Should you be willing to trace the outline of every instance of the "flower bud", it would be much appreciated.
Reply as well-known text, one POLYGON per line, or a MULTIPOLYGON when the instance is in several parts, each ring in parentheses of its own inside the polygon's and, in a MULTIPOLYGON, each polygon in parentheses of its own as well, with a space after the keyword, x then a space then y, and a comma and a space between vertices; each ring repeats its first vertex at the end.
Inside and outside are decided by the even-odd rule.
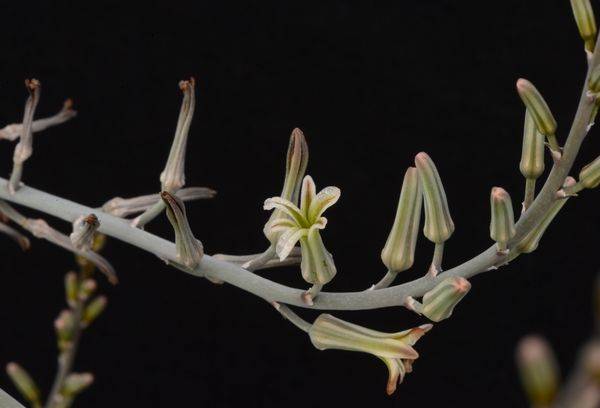
MULTIPOLYGON (((537 226, 530 231, 516 246, 518 252, 523 253, 530 253, 536 250, 543 235, 550 224, 562 208, 570 197, 565 197, 567 198, 560 199, 554 202, 537 226)), ((570 187, 576 184, 576 181, 571 177, 567 177, 563 186, 564 187, 570 187)))
POLYGON ((82 321, 87 327, 105 310, 107 303, 107 298, 104 296, 98 296, 89 303, 85 308, 83 312, 82 321))
POLYGON ((405 174, 395 218, 392 228, 381 254, 381 259, 390 272, 400 272, 408 269, 413 265, 415 249, 418 236, 421 213, 422 197, 419 180, 418 170, 414 167, 410 167, 405 174))
POLYGON ((65 288, 66 300, 69 305, 73 307, 76 304, 78 296, 78 278, 75 272, 68 272, 65 276, 65 288))
POLYGON ((161 185, 161 189, 170 193, 174 193, 185 185, 185 156, 186 152, 188 135, 195 108, 195 81, 193 77, 188 81, 180 81, 179 86, 184 94, 177 125, 174 138, 165 168, 160 176, 161 185))
POLYGON ((585 45, 585 49, 589 52, 593 52, 595 46, 597 31, 593 9, 589 0, 571 0, 571 4, 576 23, 581 37, 584 41, 585 45))
POLYGON ((524 177, 528 179, 538 179, 543 173, 545 168, 544 159, 544 136, 538 131, 531 115, 526 109, 523 137, 523 142, 521 160, 519 166, 521 172, 524 177))
POLYGON ((579 183, 586 188, 591 189, 597 187, 600 183, 600 155, 592 162, 587 165, 580 171, 579 176, 579 183))
POLYGON ((55 329, 57 336, 58 342, 58 346, 59 350, 63 351, 67 349, 71 346, 71 342, 75 331, 76 323, 73 313, 69 310, 62 310, 58 317, 54 322, 55 329))
POLYGON ((508 193, 503 189, 499 187, 494 187, 491 192, 490 200, 491 206, 490 236, 497 244, 499 251, 506 251, 507 242, 516 234, 515 227, 513 208, 511 199, 508 193))
POLYGON ((558 379, 559 375, 557 365, 552 351, 545 339, 535 336, 528 336, 521 340, 517 349, 517 364, 519 369, 522 385, 528 396, 532 406, 549 406, 554 399, 558 388, 558 379))
POLYGON ((87 251, 91 249, 93 245, 94 237, 95 233, 99 227, 100 223, 96 215, 91 214, 85 217, 79 217, 73 224, 73 231, 70 235, 70 239, 76 249, 87 251))
POLYGON ((94 379, 93 374, 89 373, 71 373, 66 377, 61 393, 70 396, 74 396, 80 393, 89 387, 93 383, 94 379))
POLYGON ((533 84, 525 79, 522 78, 517 81, 516 87, 520 97, 531 115, 538 131, 547 137, 551 150, 556 152, 560 152, 560 148, 557 143, 555 135, 557 124, 545 100, 533 84))
POLYGON ((454 308, 469 291, 472 285, 465 279, 461 277, 448 277, 423 296, 423 302, 422 313, 432 321, 438 322, 451 316, 454 308))
POLYGON ((397 333, 388 333, 380 332, 359 326, 342 320, 328 314, 321 314, 315 321, 308 332, 312 343, 318 350, 335 349, 369 353, 381 359, 389 369, 389 377, 386 392, 391 395, 395 390, 398 383, 402 382, 405 373, 412 371, 412 363, 419 356, 412 346, 427 332, 431 329, 432 325, 428 324, 397 333))
POLYGON ((425 236, 431 241, 437 244, 443 243, 451 236, 454 231, 454 224, 451 218, 445 193, 441 179, 435 165, 429 155, 421 151, 415 158, 415 163, 418 170, 419 179, 424 198, 425 218, 425 222, 423 231, 425 236))
POLYGON ((26 400, 27 400, 34 406, 41 406, 40 401, 40 393, 39 388, 28 372, 16 363, 12 362, 7 364, 6 371, 8 375, 16 387, 26 400))
POLYGON ((97 284, 95 280, 91 279, 85 279, 80 285, 78 294, 79 300, 84 301, 85 301, 94 293, 97 288, 97 284))
POLYGON ((161 197, 166 205, 166 213, 169 220, 173 227, 175 234, 175 239, 178 261, 188 268, 195 268, 200 262, 204 254, 202 243, 194 237, 187 219, 185 207, 181 199, 163 190, 161 197))
MULTIPOLYGON (((308 162, 309 155, 307 143, 303 133, 300 129, 296 128, 291 133, 286 159, 286 170, 283 190, 280 197, 289 201, 298 206, 299 193, 308 162)), ((264 234, 271 243, 275 245, 282 233, 273 229, 272 226, 278 219, 287 217, 281 210, 275 209, 271 215, 263 230, 264 234)))

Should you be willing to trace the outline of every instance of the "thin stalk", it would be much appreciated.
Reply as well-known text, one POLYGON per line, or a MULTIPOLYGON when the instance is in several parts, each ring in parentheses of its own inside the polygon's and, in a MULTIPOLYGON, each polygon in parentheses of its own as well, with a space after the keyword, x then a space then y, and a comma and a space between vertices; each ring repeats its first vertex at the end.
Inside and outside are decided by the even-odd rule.
POLYGON ((156 202, 153 206, 149 208, 136 218, 132 222, 132 226, 143 229, 145 225, 157 217, 165 208, 165 203, 161 200, 156 202))
POLYGON ((262 253, 250 260, 241 265, 243 268, 249 271, 254 271, 261 268, 274 258, 276 253, 275 247, 271 245, 262 253))
POLYGON ((274 306, 279 313, 286 319, 288 320, 298 328, 308 333, 312 325, 312 324, 303 319, 284 304, 275 303, 274 306))
POLYGON ((390 286, 393 282, 395 279, 397 275, 397 273, 389 271, 388 271, 381 280, 370 288, 368 289, 371 290, 376 290, 386 288, 390 286))
POLYGON ((536 179, 531 178, 527 178, 525 184, 525 191, 522 212, 523 213, 529 208, 535 197, 535 193, 536 179))
POLYGON ((435 245, 434 252, 431 265, 428 272, 427 276, 432 277, 437 277, 438 273, 442 271, 442 263, 444 251, 444 243, 436 243, 435 245))

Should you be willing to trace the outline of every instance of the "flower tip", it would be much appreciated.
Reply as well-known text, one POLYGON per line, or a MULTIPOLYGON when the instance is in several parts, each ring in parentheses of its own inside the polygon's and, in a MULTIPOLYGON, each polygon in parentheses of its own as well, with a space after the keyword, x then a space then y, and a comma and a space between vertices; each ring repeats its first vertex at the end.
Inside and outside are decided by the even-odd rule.
POLYGON ((30 79, 26 79, 25 81, 25 85, 30 91, 34 91, 40 87, 41 85, 40 81, 34 78, 30 79))
POLYGON ((521 91, 525 89, 531 85, 531 82, 526 79, 522 78, 519 78, 516 83, 516 87, 518 91, 521 91))
POLYGON ((388 396, 390 396, 396 391, 397 385, 397 379, 389 379, 386 388, 386 392, 388 396))
POLYGON ((458 293, 466 293, 470 290, 471 286, 470 282, 462 277, 458 277, 453 283, 458 293))
POLYGON ((429 331, 433 328, 433 324, 423 324, 418 327, 424 331, 424 333, 430 332, 429 331))
POLYGON ((503 188, 499 187, 493 187, 491 193, 493 198, 498 201, 504 200, 510 198, 508 194, 503 188))
POLYGON ((19 366, 14 362, 9 362, 6 366, 6 370, 8 374, 15 373, 19 368, 19 366))
POLYGON ((421 162, 425 161, 429 159, 430 161, 430 156, 425 152, 419 152, 415 157, 415 164, 417 161, 421 162))
POLYGON ((63 110, 72 110, 74 104, 72 99, 71 98, 67 98, 63 103, 63 110))

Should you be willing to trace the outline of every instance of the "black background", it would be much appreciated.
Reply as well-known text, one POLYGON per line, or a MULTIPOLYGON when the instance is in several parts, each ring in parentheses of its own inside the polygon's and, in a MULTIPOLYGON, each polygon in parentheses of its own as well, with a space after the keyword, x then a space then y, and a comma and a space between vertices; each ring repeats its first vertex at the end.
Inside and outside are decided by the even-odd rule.
MULTIPOLYGON (((37 117, 55 113, 65 97, 72 97, 80 116, 67 124, 36 134, 34 156, 27 162, 24 179, 29 185, 92 206, 115 196, 133 196, 157 191, 180 107, 179 79, 196 76, 198 103, 188 148, 187 184, 217 188, 218 198, 188 205, 191 223, 207 252, 249 253, 263 250, 266 242, 261 231, 268 214, 260 208, 264 198, 280 193, 288 134, 296 125, 304 130, 310 146, 309 172, 320 186, 337 185, 343 190, 339 203, 329 211, 325 242, 335 256, 339 274, 327 289, 338 291, 365 289, 385 272, 378 258, 392 220, 403 174, 417 152, 425 150, 435 159, 445 184, 457 231, 447 245, 445 266, 455 266, 489 246, 489 189, 503 185, 519 203, 524 185, 519 170, 523 110, 513 85, 522 76, 532 80, 548 99, 559 122, 559 139, 563 141, 575 110, 586 65, 568 1, 494 1, 420 1, 378 6, 348 2, 195 2, 164 5, 147 2, 138 7, 92 2, 40 5, 18 10, 4 6, 0 70, 0 121, 7 124, 20 120, 25 99, 24 78, 38 77, 44 86, 37 117)), ((514 365, 514 345, 525 333, 544 333, 554 346, 565 374, 593 326, 591 293, 598 266, 598 191, 588 191, 569 203, 534 254, 520 258, 504 269, 472 279, 473 288, 450 320, 440 323, 416 347, 422 356, 393 397, 385 396, 386 367, 368 354, 315 350, 305 334, 286 322, 263 301, 228 285, 219 287, 167 267, 154 256, 113 240, 104 252, 118 270, 122 284, 112 288, 100 276, 101 290, 109 296, 109 308, 84 336, 75 369, 96 373, 96 384, 76 401, 82 407, 318 406, 339 405, 489 407, 526 406, 514 365)), ((46 391, 56 370, 52 321, 63 306, 62 275, 74 266, 71 255, 44 242, 34 241, 32 251, 22 254, 9 240, 0 237, 2 285, 0 363, 16 360, 28 368, 46 391)), ((402 308, 336 314, 340 317, 381 330, 400 330, 422 321, 402 308)), ((421 239, 414 270, 401 274, 406 281, 422 274, 430 260, 431 244, 421 239)), ((264 276, 298 287, 305 287, 296 268, 265 271, 264 276)), ((575 170, 599 154, 597 132, 591 131, 575 170)), ((12 153, 11 143, 0 142, 0 173, 9 176, 12 153)), ((147 228, 154 233, 173 238, 163 217, 147 228)), ((4 375, 0 385, 13 394, 17 393, 4 375)), ((316 314, 299 311, 308 319, 316 314)))

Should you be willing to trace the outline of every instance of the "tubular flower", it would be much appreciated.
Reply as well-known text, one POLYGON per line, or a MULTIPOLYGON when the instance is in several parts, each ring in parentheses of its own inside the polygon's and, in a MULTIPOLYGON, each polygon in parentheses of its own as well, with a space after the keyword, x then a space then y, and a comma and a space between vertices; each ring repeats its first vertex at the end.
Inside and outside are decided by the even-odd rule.
POLYGON ((280 233, 279 238, 276 243, 276 252, 281 261, 286 259, 298 241, 300 241, 302 258, 301 269, 304 280, 313 284, 322 285, 330 281, 336 275, 336 269, 331 255, 326 249, 321 238, 319 231, 325 228, 327 221, 322 215, 325 210, 337 202, 341 193, 339 188, 330 186, 323 189, 317 195, 315 184, 312 178, 307 175, 303 180, 301 192, 300 208, 289 200, 279 197, 273 197, 266 200, 264 204, 264 210, 280 210, 289 217, 280 217, 274 222, 268 222, 269 231, 267 235, 280 233))
MULTIPOLYGON (((300 129, 296 128, 291 133, 286 159, 286 170, 283 189, 280 197, 289 201, 297 206, 303 177, 305 173, 308 162, 309 155, 307 142, 303 133, 300 129)), ((286 219, 288 218, 281 209, 275 209, 265 226, 263 232, 272 245, 276 245, 278 240, 281 235, 281 231, 270 227, 282 218, 286 219)))
POLYGON ((314 346, 319 350, 334 349, 363 352, 371 354, 381 359, 388 366, 389 376, 386 390, 389 396, 396 390, 396 386, 403 381, 405 374, 412 371, 412 363, 419 356, 412 346, 426 333, 432 328, 432 324, 426 324, 404 331, 393 333, 380 332, 359 326, 342 320, 328 314, 322 314, 315 320, 308 333, 314 346))

